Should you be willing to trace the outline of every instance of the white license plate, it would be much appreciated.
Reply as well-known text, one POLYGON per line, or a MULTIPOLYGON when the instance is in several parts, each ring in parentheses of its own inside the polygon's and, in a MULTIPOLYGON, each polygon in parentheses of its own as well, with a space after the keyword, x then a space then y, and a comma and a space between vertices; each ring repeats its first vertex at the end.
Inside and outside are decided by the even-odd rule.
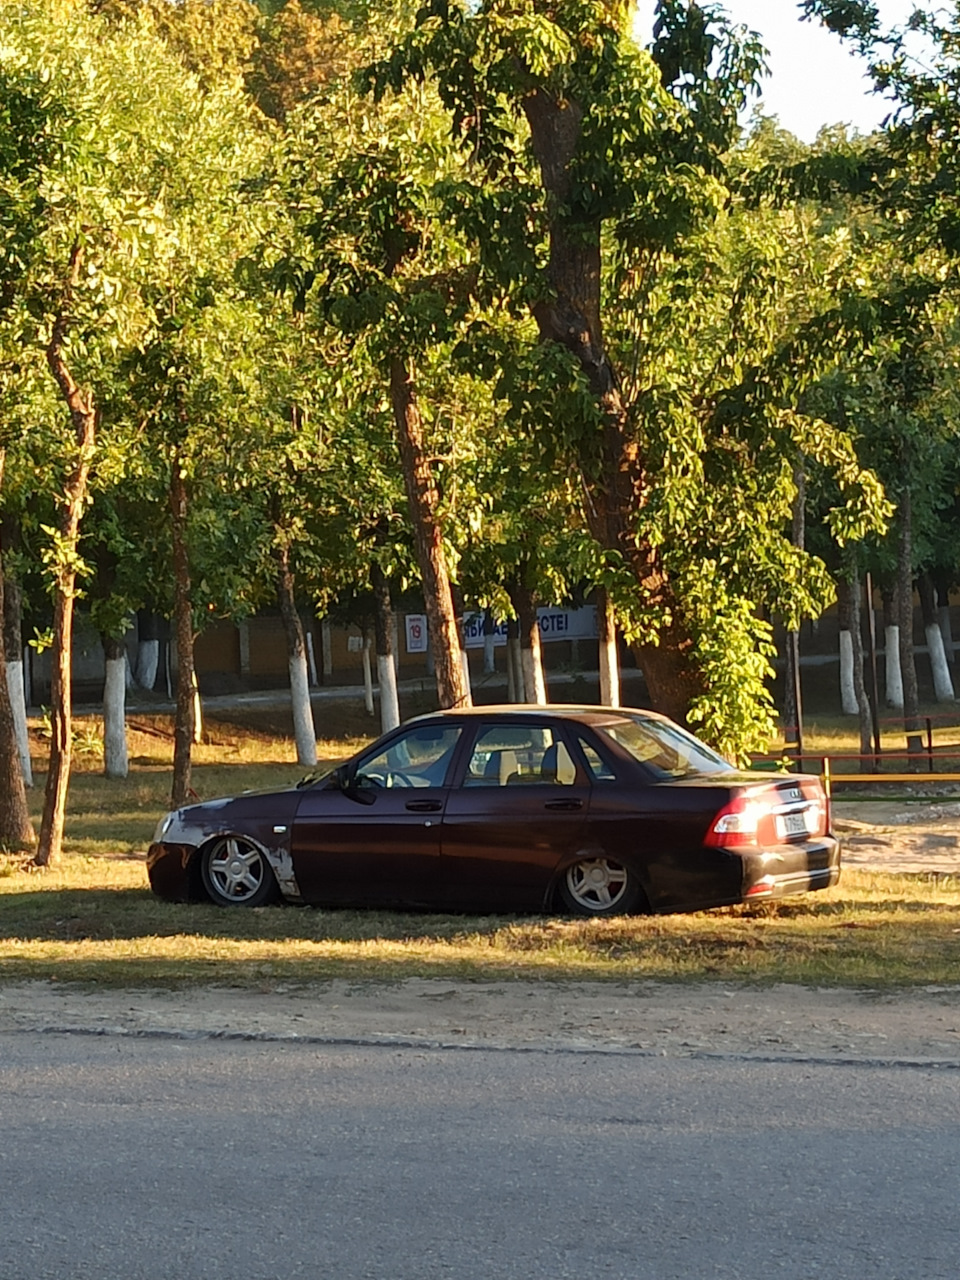
POLYGON ((806 836, 810 832, 808 813, 804 812, 777 815, 776 819, 779 838, 787 838, 798 836, 806 836))

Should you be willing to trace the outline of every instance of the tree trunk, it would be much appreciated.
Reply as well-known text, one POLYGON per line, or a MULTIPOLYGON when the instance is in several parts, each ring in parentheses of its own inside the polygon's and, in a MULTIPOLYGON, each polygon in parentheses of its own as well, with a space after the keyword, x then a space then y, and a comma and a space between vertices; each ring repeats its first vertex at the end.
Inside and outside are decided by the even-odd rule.
POLYGON ((196 730, 195 709, 195 681, 193 647, 194 642, 189 558, 186 538, 188 501, 185 477, 179 453, 175 452, 172 459, 169 499, 171 515, 173 568, 174 572, 174 629, 177 657, 176 692, 176 714, 174 732, 174 756, 171 804, 174 809, 185 804, 191 793, 192 747, 196 730))
POLYGON ((940 628, 947 661, 952 665, 955 661, 955 646, 952 631, 949 597, 952 575, 944 572, 938 572, 933 577, 937 598, 937 618, 940 628))
POLYGON ((519 622, 514 618, 508 618, 507 623, 506 658, 508 685, 507 697, 510 703, 519 704, 524 702, 524 687, 519 632, 519 622))
POLYGON ((907 739, 907 750, 912 753, 921 754, 922 746, 918 688, 913 645, 913 614, 912 503, 910 489, 905 489, 901 495, 898 525, 898 561, 896 595, 899 627, 899 650, 904 699, 904 728, 907 739))
POLYGON ((940 702, 952 702, 956 697, 949 668, 948 660, 937 611, 935 587, 929 573, 923 573, 919 580, 919 591, 922 616, 933 680, 936 700, 940 702))
POLYGON ((375 610, 374 618, 377 659, 377 672, 380 695, 381 730, 385 733, 401 724, 395 661, 393 615, 389 582, 379 566, 371 564, 370 577, 374 592, 375 610))
MULTIPOLYGON (((862 586, 859 567, 854 553, 849 555, 850 627, 854 693, 858 708, 859 724, 860 754, 863 758, 872 756, 872 716, 866 688, 861 609, 862 586)), ((866 771, 873 766, 870 759, 860 761, 860 771, 866 771)))
POLYGON ((602 414, 603 425, 596 471, 596 441, 589 441, 590 457, 582 459, 584 476, 598 475, 598 480, 585 480, 585 515, 592 535, 603 548, 616 551, 632 574, 645 609, 663 618, 656 644, 634 644, 633 649, 656 708, 683 723, 691 700, 706 691, 695 662, 693 641, 655 547, 635 530, 648 486, 644 460, 623 406, 615 373, 605 349, 601 320, 601 280, 600 221, 577 220, 569 215, 572 174, 583 123, 583 111, 578 101, 540 89, 524 97, 523 104, 550 211, 547 287, 532 309, 542 341, 560 344, 577 359, 602 414))
POLYGON ((316 734, 310 695, 307 650, 302 622, 296 606, 293 574, 290 565, 289 548, 284 541, 274 545, 274 554, 277 565, 277 597, 286 640, 293 724, 298 764, 311 768, 317 765, 316 734))
POLYGON ((95 446, 97 415, 92 393, 82 391, 73 378, 62 353, 70 322, 69 308, 80 274, 82 251, 76 244, 71 253, 68 279, 46 351, 48 367, 68 407, 73 431, 75 451, 59 501, 60 511, 57 523, 58 547, 54 565, 54 639, 51 657, 50 715, 52 734, 40 834, 34 861, 45 867, 60 860, 72 748, 72 646, 77 550, 80 523, 85 504, 89 471, 95 446))
POLYGON ((370 717, 374 715, 375 709, 371 663, 371 638, 366 633, 363 637, 361 653, 364 691, 364 703, 366 712, 370 717))
POLYGON ((548 701, 546 685, 543 671, 540 632, 535 598, 532 590, 521 583, 517 583, 510 588, 511 599, 518 617, 523 697, 528 704, 546 705, 548 701))
POLYGON ((620 707, 620 678, 615 615, 609 596, 605 588, 599 588, 597 592, 597 613, 599 650, 600 704, 609 707, 620 707))
MULTIPOLYGON (((799 660, 800 656, 800 635, 798 630, 788 630, 786 634, 785 657, 785 679, 782 718, 782 723, 786 741, 796 740, 798 752, 802 753, 803 734, 802 717, 802 699, 799 660)), ((791 512, 791 544, 801 550, 805 548, 805 509, 806 487, 805 460, 802 456, 793 467, 793 478, 796 489, 791 512)))
POLYGON ((394 356, 390 364, 391 401, 398 438, 405 487, 413 526, 415 549, 423 587, 439 703, 442 709, 471 706, 470 693, 465 683, 460 654, 460 645, 448 571, 443 550, 441 531, 437 516, 438 496, 429 461, 424 452, 421 420, 412 372, 406 361, 394 356))
POLYGON ((484 647, 483 670, 484 674, 493 674, 496 670, 495 647, 496 626, 492 611, 488 609, 484 611, 483 628, 484 647))
POLYGON ((853 610, 852 589, 850 583, 841 576, 836 582, 839 632, 840 685, 842 714, 852 716, 860 714, 854 679, 854 645, 852 619, 853 610))
MULTIPOLYGON (((18 582, 10 576, 5 576, 0 564, 0 575, 3 579, 2 586, 2 607, 3 645, 6 663, 6 682, 18 748, 23 785, 27 788, 33 787, 33 780, 27 720, 27 700, 22 633, 22 593, 18 582)), ((0 480, 2 480, 3 462, 3 451, 0 449, 0 480)), ((6 536, 3 541, 3 549, 10 549, 6 536)))
POLYGON ((142 688, 152 691, 155 687, 159 666, 160 636, 160 620, 154 611, 144 608, 137 612, 137 624, 138 644, 135 677, 136 683, 142 688))
POLYGON ((104 634, 101 638, 105 660, 105 678, 103 699, 104 751, 104 774, 109 778, 127 778, 129 770, 125 720, 126 674, 126 648, 124 640, 104 634))
MULTIPOLYGON (((28 810, 23 773, 21 767, 21 750, 17 735, 16 724, 10 696, 6 658, 6 643, 0 643, 0 849, 15 851, 31 849, 37 841, 28 810)), ((5 618, 4 603, 5 594, 2 556, 0 556, 0 618, 5 618)), ((2 485, 5 456, 4 450, 0 449, 0 489, 2 485)), ((7 629, 4 628, 4 642, 8 637, 7 629)))
POLYGON ((882 587, 884 631, 885 686, 885 700, 888 707, 899 710, 903 708, 904 702, 903 684, 900 660, 900 631, 895 593, 895 588, 882 587))

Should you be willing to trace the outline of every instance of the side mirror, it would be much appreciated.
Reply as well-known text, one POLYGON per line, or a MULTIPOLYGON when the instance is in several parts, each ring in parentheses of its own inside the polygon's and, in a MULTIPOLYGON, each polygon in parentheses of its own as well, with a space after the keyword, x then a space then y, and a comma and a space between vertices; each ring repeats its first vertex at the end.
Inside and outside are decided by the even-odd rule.
POLYGON ((372 789, 366 789, 359 786, 356 777, 355 768, 348 764, 337 767, 335 774, 336 784, 343 794, 353 801, 368 806, 374 804, 376 797, 376 791, 372 789))

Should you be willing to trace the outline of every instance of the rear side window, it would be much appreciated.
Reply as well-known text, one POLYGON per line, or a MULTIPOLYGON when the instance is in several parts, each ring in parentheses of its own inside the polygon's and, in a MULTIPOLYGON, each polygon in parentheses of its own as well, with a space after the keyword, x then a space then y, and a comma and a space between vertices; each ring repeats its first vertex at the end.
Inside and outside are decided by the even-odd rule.
POLYGON ((676 725, 642 717, 624 716, 623 719, 606 723, 598 730, 609 737, 659 778, 675 779, 700 775, 729 772, 730 764, 693 736, 676 725))
POLYGON ((577 741, 586 761, 592 779, 596 781, 616 781, 616 776, 612 768, 603 759, 592 744, 588 742, 582 737, 578 736, 577 741))
POLYGON ((576 781, 576 767, 564 742, 549 727, 504 725, 488 727, 480 732, 469 761, 463 785, 467 787, 503 787, 521 785, 573 786, 576 781))

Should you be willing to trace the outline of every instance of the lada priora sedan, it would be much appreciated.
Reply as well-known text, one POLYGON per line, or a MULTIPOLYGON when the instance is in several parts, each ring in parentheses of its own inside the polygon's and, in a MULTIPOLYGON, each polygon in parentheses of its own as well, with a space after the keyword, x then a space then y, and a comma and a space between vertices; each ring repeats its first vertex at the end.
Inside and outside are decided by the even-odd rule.
POLYGON ((564 910, 586 916, 695 910, 827 888, 840 878, 840 846, 829 830, 828 803, 815 776, 741 773, 685 730, 654 712, 581 706, 509 707, 442 712, 415 719, 389 733, 332 772, 287 788, 190 805, 162 818, 147 857, 153 891, 169 900, 207 899, 225 906, 257 906, 277 899, 328 906, 395 906, 479 912, 564 910))

